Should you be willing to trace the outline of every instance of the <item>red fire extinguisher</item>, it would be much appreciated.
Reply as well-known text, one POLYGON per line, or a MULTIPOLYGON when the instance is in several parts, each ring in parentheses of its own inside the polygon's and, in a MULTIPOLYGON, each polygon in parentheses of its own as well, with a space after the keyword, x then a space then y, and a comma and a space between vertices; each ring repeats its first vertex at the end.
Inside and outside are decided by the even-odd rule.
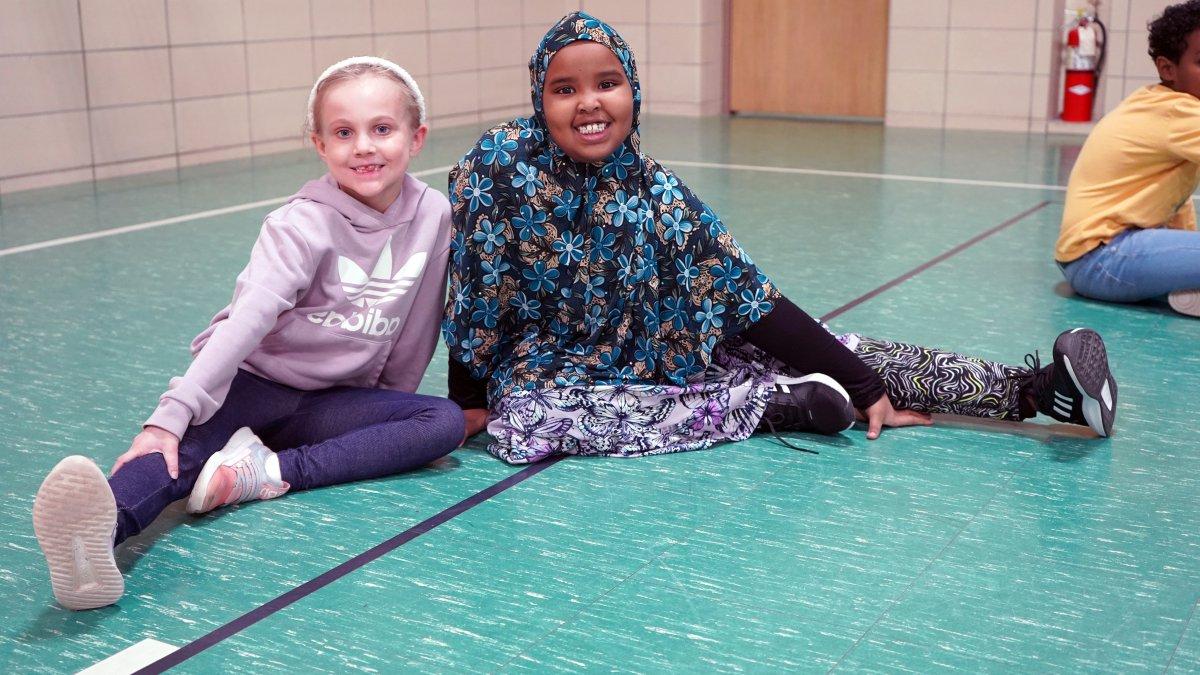
POLYGON ((1061 120, 1073 122, 1090 122, 1093 115, 1096 89, 1104 63, 1106 48, 1106 28, 1096 16, 1094 7, 1090 10, 1079 12, 1068 28, 1066 38, 1066 67, 1061 120))

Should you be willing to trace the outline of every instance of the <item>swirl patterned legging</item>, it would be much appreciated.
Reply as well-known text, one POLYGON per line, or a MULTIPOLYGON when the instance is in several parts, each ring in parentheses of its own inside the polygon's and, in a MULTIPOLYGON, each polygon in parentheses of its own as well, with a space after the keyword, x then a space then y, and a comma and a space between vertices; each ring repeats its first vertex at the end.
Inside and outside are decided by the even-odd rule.
POLYGON ((893 406, 898 409, 906 408, 924 412, 937 412, 1009 420, 1021 420, 1018 377, 1028 370, 942 350, 860 336, 853 350, 857 356, 880 375, 893 406))

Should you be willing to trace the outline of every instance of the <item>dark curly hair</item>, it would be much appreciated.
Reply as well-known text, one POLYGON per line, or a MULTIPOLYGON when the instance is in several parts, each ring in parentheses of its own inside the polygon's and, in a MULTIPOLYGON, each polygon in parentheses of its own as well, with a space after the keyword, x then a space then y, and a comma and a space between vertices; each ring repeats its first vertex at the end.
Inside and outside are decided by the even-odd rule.
POLYGON ((1177 64, 1187 47, 1187 38, 1194 31, 1200 28, 1200 0, 1189 0, 1185 2, 1167 7, 1160 16, 1149 22, 1149 54, 1152 59, 1162 56, 1177 64))

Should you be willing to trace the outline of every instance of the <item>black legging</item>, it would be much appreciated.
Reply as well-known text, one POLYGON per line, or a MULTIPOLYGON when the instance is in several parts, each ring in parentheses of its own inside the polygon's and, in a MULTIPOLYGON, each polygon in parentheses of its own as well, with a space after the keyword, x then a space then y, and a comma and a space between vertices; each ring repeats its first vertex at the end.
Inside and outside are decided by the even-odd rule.
MULTIPOLYGON (((803 373, 825 373, 845 387, 855 408, 865 409, 880 399, 885 392, 883 382, 879 375, 829 333, 822 325, 785 297, 780 296, 770 313, 741 334, 745 340, 787 365, 803 373)), ((449 399, 464 409, 487 408, 486 382, 474 379, 466 365, 451 359, 448 373, 449 399)))

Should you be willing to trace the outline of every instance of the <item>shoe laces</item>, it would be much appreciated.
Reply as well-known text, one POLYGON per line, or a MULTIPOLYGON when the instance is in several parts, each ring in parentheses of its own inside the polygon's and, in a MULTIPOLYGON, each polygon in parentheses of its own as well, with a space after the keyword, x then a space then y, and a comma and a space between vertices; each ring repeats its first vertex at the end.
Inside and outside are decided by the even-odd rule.
POLYGON ((1025 390, 1031 387, 1033 392, 1040 393, 1052 386, 1053 370, 1049 365, 1042 367, 1039 354, 1036 350, 1031 354, 1026 354, 1024 360, 1027 368, 1019 372, 1006 377, 1010 380, 1016 380, 1020 389, 1025 390))
POLYGON ((795 445, 786 440, 776 429, 771 417, 764 413, 762 420, 768 427, 771 433, 779 443, 791 449, 813 454, 819 454, 818 451, 813 450, 795 445))
POLYGON ((256 448, 246 457, 233 465, 236 478, 234 495, 236 504, 250 500, 260 498, 259 494, 263 486, 271 482, 266 472, 263 453, 256 448))

